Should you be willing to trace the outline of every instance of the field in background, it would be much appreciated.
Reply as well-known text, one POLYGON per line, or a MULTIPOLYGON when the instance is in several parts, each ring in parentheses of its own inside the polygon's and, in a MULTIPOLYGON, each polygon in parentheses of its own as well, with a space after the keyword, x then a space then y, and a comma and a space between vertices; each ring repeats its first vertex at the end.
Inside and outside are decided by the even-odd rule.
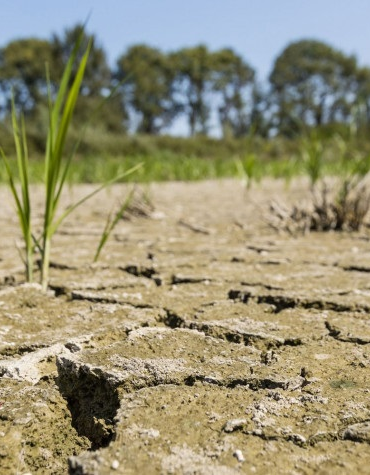
MULTIPOLYGON (((288 181, 294 176, 318 173, 322 176, 329 175, 345 175, 351 172, 361 164, 361 173, 367 172, 370 154, 370 144, 366 136, 352 136, 346 129, 341 133, 331 134, 326 131, 311 133, 305 137, 298 137, 294 139, 279 137, 268 139, 257 137, 223 140, 201 136, 189 138, 162 136, 129 135, 109 133, 98 128, 92 128, 87 130, 68 177, 69 183, 87 183, 102 182, 113 177, 139 162, 143 162, 144 166, 140 171, 128 177, 126 181, 146 182, 176 180, 192 181, 205 179, 242 176, 241 169, 245 172, 250 181, 258 181, 266 176, 286 179, 288 181)), ((43 141, 36 129, 29 128, 30 174, 32 182, 40 182, 44 179, 42 175, 43 141)), ((12 157, 13 146, 11 132, 0 125, 3 148, 12 157)), ((69 141, 70 150, 78 136, 78 131, 74 129, 69 141)), ((4 183, 5 175, 4 164, 0 164, 0 181, 4 183)))

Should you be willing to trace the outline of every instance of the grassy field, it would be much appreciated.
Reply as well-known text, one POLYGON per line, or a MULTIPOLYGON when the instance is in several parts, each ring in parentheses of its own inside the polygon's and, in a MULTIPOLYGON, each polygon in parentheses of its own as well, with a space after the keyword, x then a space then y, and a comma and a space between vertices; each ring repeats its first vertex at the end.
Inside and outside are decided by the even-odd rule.
MULTIPOLYGON (((206 179, 213 179, 233 177, 248 181, 251 183, 260 181, 264 177, 284 178, 288 183, 294 176, 310 175, 310 170, 305 162, 297 157, 282 157, 281 159, 261 160, 256 159, 252 169, 247 170, 238 166, 238 162, 243 164, 243 159, 238 156, 227 158, 209 158, 181 155, 168 152, 160 153, 158 152, 150 156, 146 155, 112 156, 90 155, 76 157, 69 170, 67 180, 68 184, 81 183, 101 183, 121 174, 127 169, 139 163, 144 164, 136 173, 120 180, 126 182, 140 182, 144 183, 166 181, 196 181, 206 179)), ((322 176, 331 175, 344 175, 351 172, 357 162, 350 162, 339 159, 321 162, 319 172, 322 176)), ((30 182, 40 184, 43 180, 43 162, 41 158, 30 159, 30 182)), ((0 165, 0 182, 4 183, 6 178, 4 166, 0 165)), ((11 166, 15 166, 15 160, 10 160, 11 166)))
MULTIPOLYGON (((183 138, 167 136, 132 136, 113 134, 89 128, 71 165, 67 180, 70 184, 77 183, 100 183, 119 175, 125 170, 139 163, 145 165, 137 172, 122 181, 148 182, 173 180, 192 181, 215 178, 236 177, 256 182, 267 176, 283 178, 288 182, 296 175, 309 175, 313 180, 316 173, 322 176, 329 175, 346 175, 360 166, 362 174, 369 168, 370 145, 366 139, 354 140, 337 136, 319 139, 299 137, 293 140, 279 137, 272 139, 251 138, 222 140, 206 137, 183 138)), ((40 138, 34 135, 31 130, 29 135, 30 167, 30 181, 36 183, 43 181, 43 165, 42 144, 40 138)), ((11 139, 7 136, 4 145, 10 159, 10 166, 15 166, 15 162, 11 139)), ((4 164, 0 162, 0 183, 6 179, 4 164)), ((69 148, 74 142, 76 132, 72 131, 69 148)))

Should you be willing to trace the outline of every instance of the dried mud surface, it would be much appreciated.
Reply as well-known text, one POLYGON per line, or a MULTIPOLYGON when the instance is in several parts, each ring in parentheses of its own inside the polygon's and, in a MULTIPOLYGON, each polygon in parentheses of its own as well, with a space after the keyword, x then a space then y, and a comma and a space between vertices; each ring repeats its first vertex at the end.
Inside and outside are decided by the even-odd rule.
MULTIPOLYGON (((266 225, 265 216, 271 198, 294 202, 307 198, 307 183, 294 181, 288 189, 279 181, 265 181, 246 195, 239 182, 226 180, 217 182, 152 184, 149 191, 155 208, 148 217, 136 216, 120 221, 97 264, 90 264, 110 207, 125 196, 125 186, 116 186, 78 210, 55 236, 49 293, 43 294, 38 285, 23 284, 22 265, 14 242, 20 239, 16 218, 8 191, 0 188, 0 474, 66 474, 77 475, 134 474, 367 474, 370 466, 370 243, 367 229, 359 233, 318 233, 296 237, 277 234, 266 225)), ((84 194, 89 187, 81 186, 70 190, 64 205, 84 194)), ((40 189, 33 189, 38 202, 34 216, 36 222, 42 214, 40 189)))

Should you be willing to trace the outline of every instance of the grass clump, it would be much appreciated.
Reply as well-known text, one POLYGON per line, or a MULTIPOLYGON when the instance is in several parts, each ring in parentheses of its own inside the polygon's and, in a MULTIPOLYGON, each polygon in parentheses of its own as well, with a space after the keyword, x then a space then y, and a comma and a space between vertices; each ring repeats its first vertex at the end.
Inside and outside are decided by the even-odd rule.
POLYGON ((274 229, 278 231, 284 231, 293 235, 315 231, 319 232, 334 231, 359 231, 364 224, 367 215, 370 209, 370 191, 365 179, 358 181, 346 180, 329 186, 327 182, 323 181, 310 192, 309 199, 302 203, 296 204, 289 208, 284 204, 274 201, 270 204, 270 214, 268 220, 269 225, 274 229))
POLYGON ((302 157, 303 161, 304 169, 306 173, 309 177, 311 182, 312 189, 322 176, 323 171, 324 157, 324 150, 325 150, 323 141, 318 138, 316 134, 313 133, 303 139, 302 148, 302 157))
POLYGON ((330 387, 333 389, 352 389, 358 387, 358 384, 354 381, 350 379, 349 379, 341 378, 343 379, 333 380, 330 383, 330 387))
POLYGON ((365 219, 370 209, 370 194, 368 185, 364 182, 360 182, 355 184, 349 181, 345 181, 338 187, 329 187, 327 183, 323 182, 320 189, 315 189, 311 196, 311 200, 304 204, 295 205, 290 209, 275 202, 270 205, 270 210, 272 214, 272 220, 270 220, 270 224, 274 229, 287 231, 292 234, 299 232, 306 233, 312 231, 359 231, 365 222, 365 219))
POLYGON ((14 135, 14 139, 16 151, 18 173, 21 189, 19 193, 16 187, 14 175, 11 170, 10 165, 2 149, 0 149, 5 164, 6 172, 8 176, 8 182, 15 201, 18 216, 25 246, 25 257, 24 261, 27 281, 32 282, 33 278, 33 251, 34 247, 31 220, 31 203, 29 189, 29 161, 25 125, 23 116, 19 122, 16 116, 14 100, 12 102, 12 124, 14 135))
POLYGON ((134 167, 107 181, 77 202, 58 214, 60 200, 71 166, 72 160, 78 148, 78 139, 71 153, 65 158, 65 149, 66 141, 85 71, 91 47, 91 40, 78 60, 83 35, 82 31, 80 36, 75 45, 64 70, 58 91, 54 99, 52 95, 50 83, 48 78, 48 104, 49 122, 46 141, 45 154, 42 163, 45 190, 44 197, 44 211, 41 235, 37 237, 33 232, 31 215, 32 209, 30 191, 30 164, 28 155, 27 138, 25 123, 22 115, 18 119, 13 100, 12 109, 12 125, 16 154, 16 168, 12 167, 11 163, 1 148, 1 153, 5 166, 7 180, 15 202, 26 251, 26 255, 24 259, 27 281, 32 282, 33 278, 34 254, 36 250, 40 253, 41 271, 41 283, 43 290, 47 289, 49 276, 51 241, 53 236, 66 217, 84 202, 110 184, 133 172, 138 166, 134 167), (19 187, 15 184, 18 178, 19 187))
POLYGON ((312 231, 359 231, 365 222, 366 217, 370 209, 370 191, 369 186, 370 154, 351 153, 348 143, 342 140, 337 140, 339 155, 336 160, 341 164, 341 173, 335 178, 325 179, 324 156, 325 146, 314 134, 310 139, 304 139, 302 148, 303 163, 311 184, 310 191, 306 202, 295 204, 290 208, 276 201, 270 204, 269 224, 275 229, 289 232, 290 234, 305 233, 312 231))
POLYGON ((236 159, 236 166, 238 174, 241 178, 243 187, 247 190, 251 189, 253 181, 257 179, 257 161, 255 153, 247 153, 242 160, 240 157, 236 159))

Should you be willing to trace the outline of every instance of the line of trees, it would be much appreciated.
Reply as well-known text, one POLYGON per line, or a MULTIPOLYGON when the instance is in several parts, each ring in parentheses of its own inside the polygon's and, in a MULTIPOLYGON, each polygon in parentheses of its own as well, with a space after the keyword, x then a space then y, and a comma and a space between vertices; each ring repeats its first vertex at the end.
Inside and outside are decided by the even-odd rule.
MULTIPOLYGON (((190 135, 209 135, 211 119, 216 119, 223 137, 241 137, 251 132, 264 136, 275 133, 291 136, 308 127, 353 123, 358 120, 367 127, 370 123, 370 68, 359 66, 356 59, 320 41, 302 40, 289 44, 277 58, 272 68, 268 83, 262 87, 257 79, 255 70, 245 59, 229 48, 210 51, 204 44, 167 53, 143 43, 129 47, 117 60, 113 69, 109 67, 106 54, 93 34, 93 47, 82 88, 81 98, 77 112, 78 121, 82 121, 91 116, 99 103, 112 87, 118 86, 116 95, 93 119, 96 125, 114 132, 133 131, 148 134, 159 134, 168 131, 177 119, 185 117, 190 135)), ((56 86, 72 47, 81 30, 81 25, 76 25, 59 35, 55 34, 48 40, 29 38, 12 41, 0 49, 0 117, 5 121, 9 115, 12 93, 17 107, 23 110, 42 126, 46 118, 47 84, 45 70, 46 63, 52 89, 56 86)))

